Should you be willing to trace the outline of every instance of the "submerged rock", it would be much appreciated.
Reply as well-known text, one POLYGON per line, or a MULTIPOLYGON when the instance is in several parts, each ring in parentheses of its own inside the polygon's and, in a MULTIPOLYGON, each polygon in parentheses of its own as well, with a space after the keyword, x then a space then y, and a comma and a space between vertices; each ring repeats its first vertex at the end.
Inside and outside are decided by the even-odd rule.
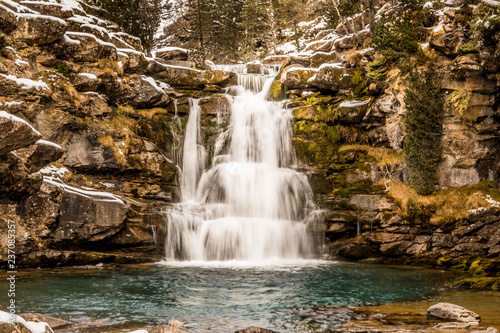
POLYGON ((449 321, 458 321, 464 323, 477 324, 481 321, 481 317, 477 314, 460 306, 454 304, 448 303, 439 303, 432 306, 427 310, 427 317, 431 319, 437 319, 449 321))
POLYGON ((270 330, 253 326, 245 329, 236 331, 235 333, 275 333, 275 331, 270 330))

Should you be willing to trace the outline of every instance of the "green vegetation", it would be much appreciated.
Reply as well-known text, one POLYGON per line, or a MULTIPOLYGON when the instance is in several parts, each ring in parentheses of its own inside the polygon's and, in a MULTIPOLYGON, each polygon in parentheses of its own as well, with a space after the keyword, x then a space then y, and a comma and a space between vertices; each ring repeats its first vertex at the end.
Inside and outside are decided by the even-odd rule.
POLYGON ((431 68, 423 73, 412 72, 409 79, 409 85, 406 91, 404 99, 407 108, 407 112, 405 116, 405 123, 407 134, 404 143, 404 157, 411 185, 422 195, 428 195, 433 192, 438 182, 437 175, 437 171, 441 158, 442 149, 441 140, 443 132, 444 110, 444 101, 441 92, 438 75, 434 67, 431 68))
POLYGON ((449 99, 446 104, 446 106, 457 112, 459 116, 464 122, 467 120, 464 116, 466 110, 467 110, 471 94, 471 92, 462 88, 458 88, 452 92, 449 99))
POLYGON ((61 61, 58 61, 53 67, 54 70, 66 77, 69 77, 70 71, 71 73, 71 69, 65 62, 61 61))

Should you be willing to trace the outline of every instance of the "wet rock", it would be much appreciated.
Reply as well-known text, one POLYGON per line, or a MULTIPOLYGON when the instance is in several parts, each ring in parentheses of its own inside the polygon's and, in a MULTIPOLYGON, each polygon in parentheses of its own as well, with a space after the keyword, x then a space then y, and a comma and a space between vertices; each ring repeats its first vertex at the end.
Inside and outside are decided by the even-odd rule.
POLYGON ((338 253, 340 256, 349 260, 359 260, 367 258, 372 257, 377 253, 376 249, 373 244, 362 236, 357 236, 349 241, 348 243, 340 248, 338 253))
POLYGON ((242 330, 235 331, 235 333, 275 333, 275 331, 270 330, 262 328, 252 326, 242 330))
POLYGON ((18 315, 27 321, 38 322, 44 322, 48 324, 52 329, 58 329, 67 327, 71 325, 71 322, 57 318, 52 317, 37 313, 27 313, 18 315))
POLYGON ((427 317, 431 319, 437 319, 451 321, 458 321, 464 323, 479 324, 481 317, 477 314, 460 306, 454 304, 448 303, 439 303, 430 307, 427 311, 427 317))

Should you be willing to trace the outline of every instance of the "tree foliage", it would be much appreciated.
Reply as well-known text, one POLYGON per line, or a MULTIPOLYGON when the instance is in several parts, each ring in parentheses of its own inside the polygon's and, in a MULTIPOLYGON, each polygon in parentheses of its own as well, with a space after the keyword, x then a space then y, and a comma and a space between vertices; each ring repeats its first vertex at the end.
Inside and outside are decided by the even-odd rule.
POLYGON ((94 0, 94 3, 100 6, 108 12, 111 19, 119 25, 128 33, 140 38, 143 46, 149 55, 154 45, 154 36, 159 26, 161 20, 162 4, 162 0, 94 0))
POLYGON ((417 191, 420 195, 427 195, 433 192, 438 182, 437 174, 437 170, 442 157, 442 145, 441 141, 443 133, 444 109, 444 102, 439 84, 439 78, 435 68, 431 66, 428 70, 423 73, 419 73, 415 70, 410 74, 409 83, 404 99, 407 111, 404 120, 407 134, 404 143, 403 153, 409 176, 410 183, 417 191))

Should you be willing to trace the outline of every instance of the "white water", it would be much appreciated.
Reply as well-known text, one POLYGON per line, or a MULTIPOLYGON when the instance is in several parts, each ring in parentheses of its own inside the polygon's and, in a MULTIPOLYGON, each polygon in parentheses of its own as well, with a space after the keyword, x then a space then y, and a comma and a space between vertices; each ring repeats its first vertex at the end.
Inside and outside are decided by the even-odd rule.
POLYGON ((313 257, 312 238, 307 225, 307 218, 314 210, 313 195, 306 176, 290 168, 296 163, 292 144, 291 113, 283 108, 281 103, 267 101, 266 96, 272 80, 268 78, 260 93, 252 93, 253 87, 242 89, 240 95, 232 98, 230 127, 221 130, 216 146, 215 155, 206 168, 206 153, 200 144, 200 110, 197 100, 191 100, 191 109, 185 135, 181 189, 182 203, 170 209, 167 214, 166 260, 215 261, 241 260, 256 262, 274 260, 293 260, 313 257))

